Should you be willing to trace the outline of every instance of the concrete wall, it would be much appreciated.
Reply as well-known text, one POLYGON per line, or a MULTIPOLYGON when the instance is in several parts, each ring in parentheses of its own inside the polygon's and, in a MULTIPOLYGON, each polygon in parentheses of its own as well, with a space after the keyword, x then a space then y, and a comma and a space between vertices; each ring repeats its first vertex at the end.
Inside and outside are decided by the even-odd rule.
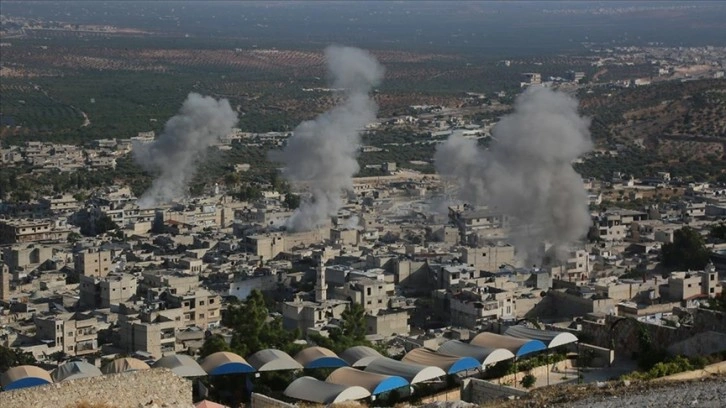
POLYGON ((117 408, 135 408, 152 405, 183 408, 193 408, 192 393, 192 382, 177 376, 167 369, 153 369, 81 379, 35 387, 9 391, 0 393, 0 408, 55 408, 72 407, 83 401, 93 404, 105 404, 117 408))
POLYGON ((461 389, 455 389, 453 390, 449 390, 432 395, 425 397, 421 398, 421 404, 425 404, 442 401, 454 401, 461 400, 461 389))
POLYGON ((502 385, 498 385, 487 381, 471 378, 463 380, 461 391, 461 400, 476 404, 490 403, 494 400, 501 399, 506 399, 511 396, 520 397, 528 395, 528 391, 518 389, 502 385))
POLYGON ((291 404, 272 398, 268 396, 256 393, 252 393, 251 397, 250 406, 252 408, 296 408, 298 405, 291 404))

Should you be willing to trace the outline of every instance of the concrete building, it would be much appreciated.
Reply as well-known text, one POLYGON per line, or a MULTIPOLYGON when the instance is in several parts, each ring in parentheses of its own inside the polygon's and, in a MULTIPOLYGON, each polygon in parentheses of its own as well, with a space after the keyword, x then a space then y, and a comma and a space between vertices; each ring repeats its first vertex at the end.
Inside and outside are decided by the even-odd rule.
POLYGON ((4 263, 8 265, 10 271, 27 270, 40 265, 52 258, 55 252, 52 247, 35 244, 17 244, 3 248, 2 253, 4 263))
POLYGON ((197 288, 195 290, 182 294, 170 294, 167 298, 167 302, 170 309, 178 309, 182 310, 182 318, 181 323, 183 327, 196 326, 205 329, 218 326, 221 321, 221 298, 205 289, 197 288))
POLYGON ((182 322, 184 313, 182 309, 171 309, 162 311, 158 310, 127 314, 120 314, 118 322, 119 330, 118 347, 129 353, 140 351, 151 354, 154 358, 159 358, 167 354, 172 354, 183 350, 181 343, 177 342, 176 335, 183 326, 182 322))
POLYGON ((662 294, 672 301, 681 301, 699 298, 712 298, 719 295, 723 289, 718 279, 718 275, 713 264, 709 264, 704 271, 690 272, 672 272, 667 283, 663 289, 662 294))
POLYGON ((407 310, 382 310, 375 314, 366 314, 365 317, 367 334, 385 337, 389 337, 397 335, 407 335, 410 333, 409 314, 407 310))
POLYGON ((127 274, 111 274, 104 277, 86 276, 81 276, 80 281, 80 306, 84 308, 110 308, 112 305, 117 306, 132 299, 137 294, 137 277, 127 274))
POLYGON ((75 272, 80 276, 89 276, 104 277, 108 275, 112 268, 112 255, 110 251, 100 251, 88 250, 74 254, 74 264, 75 272))
POLYGON ((386 282, 382 280, 376 280, 368 278, 360 278, 350 281, 341 288, 335 288, 335 297, 342 300, 347 300, 362 305, 367 312, 376 312, 379 310, 388 308, 388 301, 390 297, 394 296, 394 290, 395 286, 393 282, 386 282))
POLYGON ((56 228, 55 222, 51 220, 0 220, 0 245, 9 244, 48 241, 65 241, 71 230, 64 228, 56 228))
POLYGON ((490 244, 477 248, 465 247, 462 252, 462 262, 469 266, 478 270, 491 271, 496 271, 503 265, 511 265, 515 263, 514 246, 506 244, 500 245, 494 244, 490 244))
POLYGON ((313 302, 298 300, 290 302, 285 302, 282 304, 283 326, 285 329, 290 330, 298 328, 304 332, 310 328, 320 329, 329 323, 331 319, 340 319, 342 314, 346 309, 350 302, 341 300, 328 300, 324 302, 313 302))
POLYGON ((35 316, 34 321, 36 328, 36 338, 44 342, 52 342, 54 346, 60 346, 65 354, 69 356, 80 356, 93 354, 99 351, 98 346, 98 322, 94 317, 71 313, 63 313, 44 316, 35 316))

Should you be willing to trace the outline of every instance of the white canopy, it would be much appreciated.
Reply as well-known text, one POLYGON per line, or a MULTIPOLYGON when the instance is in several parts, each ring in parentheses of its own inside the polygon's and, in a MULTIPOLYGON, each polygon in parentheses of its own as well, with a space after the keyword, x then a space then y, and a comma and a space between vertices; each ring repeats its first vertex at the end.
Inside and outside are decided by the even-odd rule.
POLYGON ((286 353, 280 350, 274 349, 265 349, 257 352, 248 357, 247 360, 258 372, 269 371, 273 371, 294 370, 303 369, 303 366, 286 353))
POLYGON ((399 388, 406 387, 410 384, 404 378, 396 376, 392 376, 368 372, 349 367, 341 367, 334 371, 327 377, 326 382, 342 385, 351 386, 361 386, 369 391, 373 395, 375 395, 399 388))
POLYGON ((99 376, 103 375, 100 369, 90 363, 83 361, 70 361, 56 368, 51 372, 51 376, 54 382, 58 382, 83 378, 99 376))
POLYGON ((369 391, 362 387, 358 386, 350 386, 335 384, 318 380, 312 377, 305 376, 294 380, 285 390, 283 394, 291 398, 323 404, 332 404, 347 401, 363 399, 371 395, 369 391))
POLYGON ((366 372, 371 372, 379 374, 397 376, 404 378, 411 384, 431 380, 435 378, 446 376, 446 372, 441 368, 433 366, 427 366, 399 361, 385 357, 380 357, 370 362, 365 369, 366 372))
POLYGON ((340 357, 353 367, 365 367, 372 361, 383 356, 379 352, 372 348, 365 346, 355 346, 345 350, 345 351, 340 354, 340 357))
POLYGON ((442 344, 437 351, 441 353, 464 357, 471 357, 481 362, 484 367, 502 361, 515 358, 514 354, 509 350, 502 348, 495 348, 479 346, 465 343, 458 340, 451 340, 442 344))
POLYGON ((161 367, 168 368, 178 376, 183 377, 193 377, 206 376, 207 373, 194 359, 187 355, 179 354, 171 355, 163 357, 154 363, 152 367, 154 368, 161 367))
POLYGON ((527 339, 523 339, 486 332, 481 332, 470 341, 471 346, 472 345, 491 348, 503 348, 509 350, 518 358, 528 354, 544 350, 548 347, 544 343, 538 340, 527 339))
POLYGON ((542 330, 520 325, 510 327, 505 331, 505 335, 523 339, 538 340, 542 342, 550 349, 567 344, 578 342, 578 338, 573 334, 568 332, 562 332, 550 330, 542 330))

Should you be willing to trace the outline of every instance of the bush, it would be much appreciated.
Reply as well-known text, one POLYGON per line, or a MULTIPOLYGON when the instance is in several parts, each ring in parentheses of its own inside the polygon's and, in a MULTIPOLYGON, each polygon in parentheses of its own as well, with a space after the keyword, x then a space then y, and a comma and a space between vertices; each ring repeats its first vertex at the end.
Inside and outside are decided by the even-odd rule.
POLYGON ((536 378, 533 374, 529 373, 524 376, 520 382, 520 384, 524 387, 528 389, 534 386, 536 382, 536 378))

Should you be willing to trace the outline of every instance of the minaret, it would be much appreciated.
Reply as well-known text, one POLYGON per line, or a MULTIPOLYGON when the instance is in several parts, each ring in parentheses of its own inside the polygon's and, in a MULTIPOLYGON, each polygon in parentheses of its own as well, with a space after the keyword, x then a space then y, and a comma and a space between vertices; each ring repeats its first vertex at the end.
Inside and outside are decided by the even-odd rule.
POLYGON ((9 271, 9 267, 4 263, 0 263, 0 301, 10 301, 10 277, 11 275, 9 271))
POLYGON ((321 303, 327 301, 327 285, 325 279, 325 263, 326 261, 324 256, 321 256, 320 262, 317 271, 317 281, 315 289, 315 301, 321 303))

